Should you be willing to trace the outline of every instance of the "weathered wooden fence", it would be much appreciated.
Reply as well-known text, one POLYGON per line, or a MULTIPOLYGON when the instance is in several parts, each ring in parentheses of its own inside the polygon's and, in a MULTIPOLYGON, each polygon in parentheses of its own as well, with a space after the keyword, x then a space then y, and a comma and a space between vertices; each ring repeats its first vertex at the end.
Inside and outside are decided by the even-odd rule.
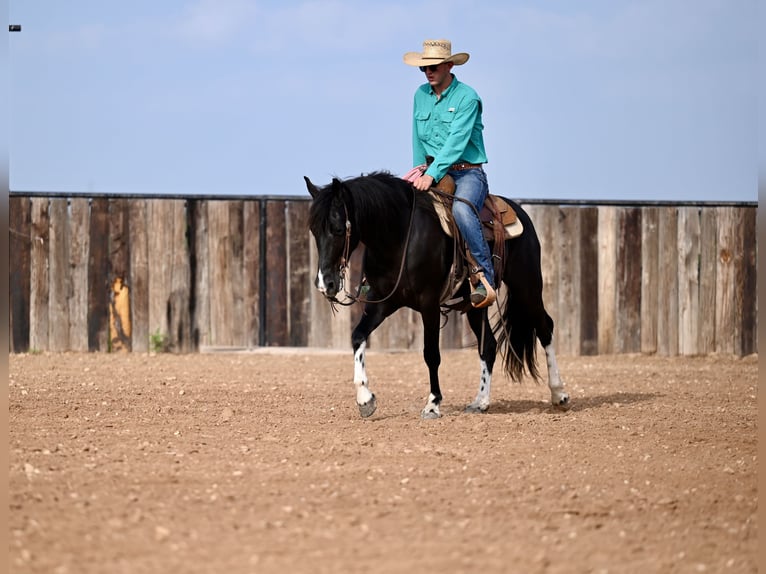
MULTIPOLYGON (((186 353, 217 347, 299 346, 350 348, 350 332, 361 310, 357 305, 334 313, 312 286, 317 254, 307 229, 309 198, 277 197, 166 197, 162 198, 11 193, 10 204, 10 268, 11 352, 56 351, 163 350, 186 353)), ((556 325, 557 349, 563 354, 655 353, 665 355, 729 354, 746 355, 757 351, 756 204, 563 204, 524 202, 536 227, 543 247, 544 298, 556 325)), ((419 317, 411 310, 400 310, 371 336, 372 348, 419 349, 423 345, 419 317)), ((473 345, 463 316, 450 313, 442 334, 443 349, 473 345)), ((358 278, 361 258, 357 252, 352 260, 351 277, 358 278)))

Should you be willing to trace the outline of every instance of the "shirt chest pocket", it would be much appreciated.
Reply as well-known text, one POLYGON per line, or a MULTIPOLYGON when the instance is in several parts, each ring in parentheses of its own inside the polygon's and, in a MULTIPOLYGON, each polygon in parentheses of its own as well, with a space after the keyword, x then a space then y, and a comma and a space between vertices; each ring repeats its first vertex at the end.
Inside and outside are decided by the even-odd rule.
POLYGON ((455 115, 454 111, 446 111, 438 114, 434 114, 431 120, 432 128, 431 137, 442 140, 446 140, 450 133, 452 128, 452 125, 455 115))
POLYGON ((454 108, 450 108, 450 110, 440 113, 435 115, 435 119, 439 124, 449 126, 452 122, 455 116, 454 108))
POLYGON ((414 115, 416 129, 419 139, 425 141, 430 139, 432 131, 431 126, 431 111, 417 111, 414 115))

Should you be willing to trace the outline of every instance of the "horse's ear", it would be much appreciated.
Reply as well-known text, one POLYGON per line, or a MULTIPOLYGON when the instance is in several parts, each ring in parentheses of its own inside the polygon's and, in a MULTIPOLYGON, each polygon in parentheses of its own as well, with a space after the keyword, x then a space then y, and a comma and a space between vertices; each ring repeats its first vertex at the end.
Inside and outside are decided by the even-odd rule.
POLYGON ((306 183, 307 188, 311 196, 315 198, 319 190, 318 189, 310 180, 307 176, 303 176, 306 183))
POLYGON ((339 195, 341 191, 342 187, 342 182, 337 178, 333 178, 332 183, 332 189, 334 194, 339 195))

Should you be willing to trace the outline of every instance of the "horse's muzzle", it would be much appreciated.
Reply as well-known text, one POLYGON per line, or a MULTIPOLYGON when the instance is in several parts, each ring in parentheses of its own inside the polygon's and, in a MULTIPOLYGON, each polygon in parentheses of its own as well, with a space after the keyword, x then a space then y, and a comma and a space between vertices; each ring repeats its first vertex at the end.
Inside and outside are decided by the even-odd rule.
POLYGON ((315 286, 325 297, 332 301, 336 300, 336 296, 342 287, 342 281, 340 276, 333 277, 332 275, 325 275, 320 268, 315 279, 315 286))

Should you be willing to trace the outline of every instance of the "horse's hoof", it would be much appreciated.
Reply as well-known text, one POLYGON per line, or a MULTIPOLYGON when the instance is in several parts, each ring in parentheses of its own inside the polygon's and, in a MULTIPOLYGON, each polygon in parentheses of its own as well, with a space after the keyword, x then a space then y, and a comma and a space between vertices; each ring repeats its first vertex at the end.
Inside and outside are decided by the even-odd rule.
POLYGON ((370 417, 376 410, 377 407, 375 395, 373 394, 370 400, 366 403, 362 405, 358 405, 361 417, 366 418, 370 417))
POLYGON ((570 396, 566 393, 561 393, 556 397, 552 399, 552 406, 560 410, 568 411, 571 407, 570 396))
POLYGON ((464 412, 466 413, 473 414, 477 413, 482 414, 486 413, 488 410, 488 406, 482 406, 475 403, 471 403, 465 407, 464 412))
POLYGON ((440 418, 440 413, 432 410, 425 410, 421 412, 421 418, 425 420, 432 420, 440 418))

